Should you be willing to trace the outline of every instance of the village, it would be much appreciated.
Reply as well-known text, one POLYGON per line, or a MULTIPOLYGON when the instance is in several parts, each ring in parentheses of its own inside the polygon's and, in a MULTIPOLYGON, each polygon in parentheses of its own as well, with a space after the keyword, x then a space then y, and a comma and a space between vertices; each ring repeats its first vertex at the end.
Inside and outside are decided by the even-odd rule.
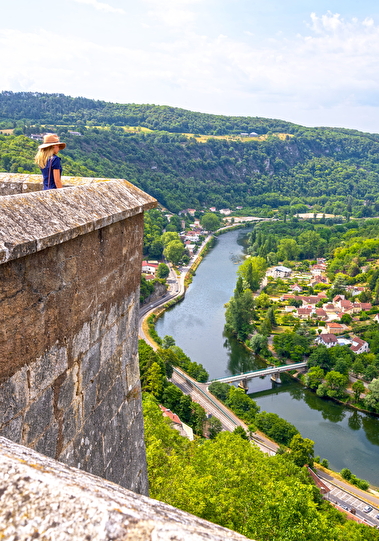
MULTIPOLYGON (((319 258, 316 263, 309 267, 309 272, 300 272, 284 266, 279 265, 269 269, 266 274, 267 283, 280 279, 281 285, 288 288, 288 293, 284 293, 279 296, 274 295, 270 296, 271 301, 279 304, 279 310, 283 322, 296 324, 296 321, 306 321, 316 328, 317 334, 315 343, 329 348, 338 345, 348 346, 356 354, 366 353, 370 351, 368 342, 353 334, 351 324, 360 321, 361 315, 373 310, 371 302, 359 302, 358 297, 366 288, 362 286, 350 285, 344 286, 346 294, 338 294, 330 301, 325 291, 331 287, 326 273, 328 264, 324 258, 319 258), (315 290, 314 294, 305 294, 304 290, 310 289, 315 290)), ((374 314, 373 322, 379 323, 379 314, 374 314)))

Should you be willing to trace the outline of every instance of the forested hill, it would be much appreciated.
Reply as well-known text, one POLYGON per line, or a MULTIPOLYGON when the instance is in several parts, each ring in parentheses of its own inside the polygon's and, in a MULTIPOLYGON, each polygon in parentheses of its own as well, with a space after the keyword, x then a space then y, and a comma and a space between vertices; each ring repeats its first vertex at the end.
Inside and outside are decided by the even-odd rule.
POLYGON ((150 105, 123 105, 53 94, 1 92, 0 97, 0 128, 16 128, 13 135, 0 135, 0 170, 14 172, 38 172, 32 161, 38 143, 24 138, 32 133, 57 131, 66 142, 68 147, 61 153, 65 174, 81 174, 84 170, 88 174, 109 177, 126 178, 157 198, 160 202, 175 212, 187 207, 198 208, 213 206, 218 208, 239 206, 257 208, 267 205, 271 207, 294 204, 310 204, 325 212, 353 212, 355 207, 364 216, 376 215, 379 210, 379 135, 340 129, 306 128, 278 120, 242 117, 228 117, 191 112, 176 108, 150 105), (260 137, 240 137, 241 132, 256 132, 260 137), (80 132, 82 136, 74 136, 70 131, 80 132))
POLYGON ((200 113, 173 107, 144 104, 118 104, 79 97, 74 98, 60 94, 51 94, 22 92, 16 93, 3 91, 0 95, 0 118, 19 120, 25 119, 45 124, 72 124, 93 122, 98 125, 121 125, 142 126, 150 129, 179 133, 187 132, 200 134, 215 135, 238 134, 242 132, 265 134, 271 130, 291 133, 295 133, 300 126, 284 121, 257 117, 233 117, 200 113))

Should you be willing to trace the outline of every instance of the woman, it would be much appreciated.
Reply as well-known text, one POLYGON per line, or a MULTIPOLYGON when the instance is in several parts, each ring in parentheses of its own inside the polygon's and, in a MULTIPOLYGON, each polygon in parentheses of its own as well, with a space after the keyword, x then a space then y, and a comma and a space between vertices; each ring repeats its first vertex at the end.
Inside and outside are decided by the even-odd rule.
POLYGON ((57 155, 60 150, 65 148, 66 144, 59 141, 58 135, 54 134, 46 134, 44 137, 44 142, 38 147, 39 149, 35 157, 35 162, 41 169, 43 177, 43 190, 62 188, 61 175, 62 171, 61 160, 57 155))

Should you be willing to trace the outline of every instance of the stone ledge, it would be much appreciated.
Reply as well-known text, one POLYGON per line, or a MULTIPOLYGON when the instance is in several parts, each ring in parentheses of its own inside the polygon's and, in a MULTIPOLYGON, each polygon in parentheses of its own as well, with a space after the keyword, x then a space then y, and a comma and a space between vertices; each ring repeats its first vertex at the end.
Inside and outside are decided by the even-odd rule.
MULTIPOLYGON (((78 185, 58 190, 36 191, 23 194, 0 196, 0 263, 28 255, 133 216, 156 206, 156 200, 152 197, 125 180, 119 179, 110 180, 81 178, 76 180, 78 185)), ((24 177, 33 175, 19 175, 24 177)))
POLYGON ((34 538, 58 541, 80 540, 149 541, 202 541, 241 540, 248 539, 239 534, 184 512, 164 503, 136 494, 110 482, 76 469, 68 467, 27 448, 0 437, 0 537, 6 539, 28 540, 34 538))

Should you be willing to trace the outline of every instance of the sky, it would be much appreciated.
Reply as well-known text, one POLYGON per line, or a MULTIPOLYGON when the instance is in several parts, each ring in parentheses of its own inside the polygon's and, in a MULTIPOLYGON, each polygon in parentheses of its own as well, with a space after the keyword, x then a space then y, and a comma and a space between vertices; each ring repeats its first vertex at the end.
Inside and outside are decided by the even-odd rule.
POLYGON ((343 127, 379 133, 379 0, 83 0, 0 0, 0 90, 59 93, 121 103, 144 103, 173 106, 206 113, 242 116, 257 116, 282 119, 306 126, 324 126, 343 127))

